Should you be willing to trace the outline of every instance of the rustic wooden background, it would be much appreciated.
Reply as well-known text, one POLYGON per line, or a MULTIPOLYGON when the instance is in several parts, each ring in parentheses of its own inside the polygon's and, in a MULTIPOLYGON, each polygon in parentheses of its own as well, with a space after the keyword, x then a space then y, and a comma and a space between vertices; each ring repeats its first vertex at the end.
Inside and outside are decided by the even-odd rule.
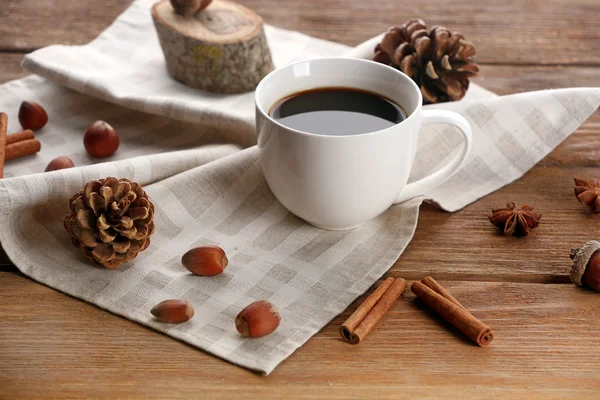
MULTIPOLYGON (((280 365, 268 378, 234 366, 134 323, 40 285, 23 276, 6 260, 0 268, 0 399, 73 397, 144 398, 360 398, 490 398, 496 396, 532 398, 597 397, 600 389, 600 294, 575 288, 568 279, 570 249, 598 237, 600 221, 576 201, 572 187, 572 177, 600 177, 600 112, 596 112, 581 128, 518 181, 451 215, 423 205, 415 238, 388 274, 414 280, 431 274, 446 285, 474 313, 494 328, 497 337, 490 348, 478 349, 416 302, 408 291, 364 342, 354 347, 339 341, 337 329, 362 298, 280 365), (544 214, 540 227, 525 239, 500 236, 487 220, 490 209, 502 206, 508 201, 530 204, 544 214)), ((600 86, 600 2, 596 0, 516 0, 507 2, 462 0, 415 2, 391 0, 239 0, 262 15, 267 23, 353 46, 413 16, 463 32, 477 47, 482 74, 475 82, 500 94, 569 86, 600 86)), ((19 68, 23 54, 50 44, 83 44, 91 40, 131 3, 127 0, 78 1, 70 0, 3 0, 0 12, 0 83, 28 75, 19 68)))

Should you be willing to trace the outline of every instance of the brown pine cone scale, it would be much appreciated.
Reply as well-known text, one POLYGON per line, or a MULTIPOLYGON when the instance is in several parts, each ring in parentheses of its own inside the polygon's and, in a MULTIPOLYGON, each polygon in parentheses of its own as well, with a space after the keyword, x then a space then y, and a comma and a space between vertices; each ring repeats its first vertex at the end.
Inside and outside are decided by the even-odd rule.
POLYGON ((441 26, 435 26, 428 31, 425 22, 420 19, 410 19, 402 25, 391 27, 383 37, 381 43, 376 46, 373 60, 397 68, 413 79, 420 87, 425 104, 436 103, 459 100, 463 98, 469 86, 469 78, 476 76, 479 71, 475 58, 475 47, 458 32, 453 32, 441 26))
POLYGON ((64 223, 65 228, 71 235, 73 244, 81 249, 83 254, 91 260, 109 269, 113 269, 124 263, 133 259, 150 245, 150 237, 154 231, 154 206, 149 200, 147 195, 140 185, 125 178, 118 179, 113 177, 88 182, 85 187, 71 198, 69 203, 71 211, 65 218, 64 223))

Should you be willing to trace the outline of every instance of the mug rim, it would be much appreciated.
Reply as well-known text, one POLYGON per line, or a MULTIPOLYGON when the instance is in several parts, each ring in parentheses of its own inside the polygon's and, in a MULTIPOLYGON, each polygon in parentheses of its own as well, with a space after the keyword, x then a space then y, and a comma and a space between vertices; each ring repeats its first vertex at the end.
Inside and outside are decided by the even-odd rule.
MULTIPOLYGON (((303 60, 292 63, 272 71, 261 80, 254 91, 254 101, 256 109, 266 118, 271 122, 282 128, 295 133, 308 136, 337 139, 359 137, 382 134, 394 129, 413 118, 422 107, 423 100, 421 90, 413 80, 408 75, 397 69, 381 63, 366 59, 350 57, 323 57, 303 60), (276 73, 284 69, 291 68, 299 64, 316 61, 321 62, 338 62, 343 60, 345 62, 354 62, 366 64, 379 68, 388 69, 400 76, 409 83, 418 94, 418 102, 417 106, 413 112, 403 120, 389 127, 374 131, 349 135, 329 135, 309 132, 295 129, 285 125, 270 116, 263 108, 258 99, 259 94, 263 89, 269 79, 276 73)), ((316 86, 314 89, 334 87, 331 85, 327 86, 316 86)), ((379 96, 386 97, 373 90, 371 91, 379 96)))

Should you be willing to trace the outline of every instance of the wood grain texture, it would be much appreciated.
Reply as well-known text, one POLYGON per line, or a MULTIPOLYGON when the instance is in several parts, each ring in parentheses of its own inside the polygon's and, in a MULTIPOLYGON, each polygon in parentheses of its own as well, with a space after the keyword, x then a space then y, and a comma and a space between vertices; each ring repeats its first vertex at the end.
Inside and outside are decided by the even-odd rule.
POLYGON ((255 10, 269 23, 296 30, 315 36, 351 45, 355 45, 385 30, 390 26, 400 24, 410 18, 419 17, 430 25, 443 25, 464 34, 476 46, 478 60, 483 63, 516 64, 597 64, 600 60, 600 31, 597 24, 597 17, 600 13, 600 2, 593 0, 522 0, 508 1, 432 0, 425 2, 382 0, 376 2, 355 0, 324 0, 317 2, 318 6, 311 7, 310 2, 302 1, 279 2, 275 8, 271 0, 240 0, 241 3, 255 10))
POLYGON ((87 43, 93 39, 103 30, 121 13, 131 4, 132 0, 101 0, 85 1, 63 0, 3 0, 0 15, 0 51, 27 52, 52 44, 74 45, 87 43))
POLYGON ((351 346, 340 339, 337 329, 364 298, 360 299, 285 361, 273 374, 266 378, 227 363, 132 322, 112 315, 91 305, 75 301, 62 294, 14 274, 0 273, 1 294, 0 329, 0 387, 5 398, 64 398, 85 396, 95 398, 249 398, 266 399, 315 398, 322 399, 391 398, 490 398, 500 395, 527 398, 593 398, 600 388, 600 359, 598 355, 600 321, 597 317, 598 295, 569 285, 463 282, 440 282, 474 314, 492 327, 497 337, 489 348, 480 348, 442 321, 407 290, 365 340, 359 346, 351 346))
MULTIPOLYGON (((520 0, 505 2, 458 0, 431 0, 425 3, 390 0, 370 1, 348 0, 292 1, 254 0, 239 0, 238 2, 252 9, 262 16, 267 23, 350 45, 355 45, 395 24, 399 24, 412 17, 422 17, 429 25, 444 25, 453 30, 460 30, 478 48, 478 60, 483 63, 508 64, 570 64, 591 65, 600 63, 600 31, 596 22, 600 11, 600 2, 593 0, 520 0)), ((0 48, 7 50, 29 50, 51 44, 82 44, 88 42, 128 5, 132 0, 77 1, 67 0, 40 1, 36 0, 8 0, 0 16, 0 48)))
MULTIPOLYGON (((414 239, 387 275, 418 279, 431 274, 477 316, 492 327, 497 337, 489 348, 477 348, 419 303, 408 290, 362 343, 355 347, 340 341, 338 327, 364 299, 364 295, 291 356, 267 378, 229 364, 189 346, 39 284, 18 273, 0 250, 0 398, 258 398, 317 398, 321 399, 390 398, 595 398, 600 388, 600 335, 600 295, 579 289, 568 282, 569 249, 597 237, 600 220, 576 201, 572 187, 572 177, 600 177, 600 112, 596 112, 585 124, 521 179, 451 215, 424 204, 414 239), (544 214, 540 226, 527 238, 504 237, 486 220, 492 208, 502 207, 508 201, 528 203, 544 214)), ((600 86, 600 31, 597 26, 600 3, 596 0, 441 1, 417 2, 338 0, 291 0, 276 3, 271 0, 237 0, 262 15, 267 23, 353 46, 392 25, 414 16, 461 31, 477 46, 483 74, 474 81, 500 95, 555 87, 600 86)), ((19 66, 24 52, 50 44, 82 44, 91 40, 130 4, 131 0, 76 1, 70 0, 5 0, 0 15, 0 83, 26 75, 19 66)))
POLYGON ((600 86, 600 72, 598 66, 539 66, 535 65, 531 66, 513 65, 483 65, 479 75, 472 81, 500 95, 505 95, 524 92, 557 88, 580 87, 596 87, 600 86))
POLYGON ((21 62, 23 58, 24 54, 18 53, 4 53, 0 52, 0 84, 15 79, 19 79, 29 74, 25 71, 21 68, 21 62))
POLYGON ((175 13, 172 4, 167 0, 155 4, 152 8, 152 18, 164 55, 167 70, 170 76, 190 87, 217 93, 244 93, 253 90, 266 75, 273 70, 273 64, 262 20, 256 13, 234 2, 214 2, 200 13, 198 18, 184 19, 175 13), (198 49, 211 49, 201 55, 201 62, 197 56, 198 49))
POLYGON ((416 232, 413 240, 391 271, 396 276, 401 276, 407 279, 419 279, 430 274, 441 279, 528 282, 569 282, 568 274, 571 264, 569 256, 571 248, 580 247, 594 236, 600 220, 577 201, 573 193, 573 176, 593 177, 597 175, 598 169, 590 167, 566 168, 558 166, 540 167, 530 170, 524 177, 477 201, 457 213, 445 213, 432 206, 422 206, 416 232), (508 201, 531 205, 543 215, 540 225, 524 238, 503 235, 500 229, 493 226, 487 218, 492 209, 504 207, 508 201))

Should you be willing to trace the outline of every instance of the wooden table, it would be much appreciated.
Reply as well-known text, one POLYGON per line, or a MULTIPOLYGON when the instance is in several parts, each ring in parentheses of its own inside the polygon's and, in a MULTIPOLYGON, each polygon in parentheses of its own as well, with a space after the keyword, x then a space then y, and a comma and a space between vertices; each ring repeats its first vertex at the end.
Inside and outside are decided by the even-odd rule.
MULTIPOLYGON (((354 347, 339 341, 337 329, 362 299, 352 305, 266 377, 244 370, 144 327, 40 285, 18 273, 6 260, 0 271, 0 398, 66 398, 70 397, 143 398, 370 398, 490 398, 494 396, 532 398, 598 398, 600 387, 600 294, 580 289, 569 283, 569 250, 599 236, 600 217, 591 215, 573 196, 572 177, 600 177, 600 112, 596 112, 580 129, 519 180, 451 215, 423 205, 415 238, 388 274, 414 280, 431 274, 443 282, 461 302, 493 327, 497 338, 489 348, 479 349, 415 302, 408 291, 363 343, 354 347), (544 215, 540 227, 525 239, 500 236, 487 220, 490 209, 502 206, 508 201, 531 204, 544 215)), ((505 94, 556 87, 600 86, 600 2, 596 0, 519 0, 509 2, 456 0, 431 0, 426 2, 347 0, 240 0, 263 16, 266 22, 351 46, 413 16, 462 31, 477 47, 482 74, 475 82, 500 94, 505 94)), ((92 39, 129 5, 129 0, 78 1, 70 0, 5 0, 0 15, 0 83, 27 75, 19 67, 23 54, 53 43, 82 44, 92 39)))

